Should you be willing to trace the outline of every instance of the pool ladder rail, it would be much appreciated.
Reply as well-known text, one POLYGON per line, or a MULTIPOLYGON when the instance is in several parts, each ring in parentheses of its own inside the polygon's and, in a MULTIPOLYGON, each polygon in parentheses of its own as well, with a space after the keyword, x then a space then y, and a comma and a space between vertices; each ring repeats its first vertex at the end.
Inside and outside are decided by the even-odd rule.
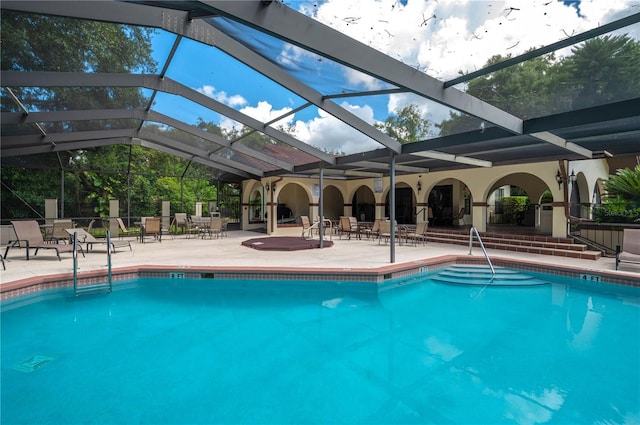
POLYGON ((78 236, 77 232, 74 232, 73 237, 73 287, 75 296, 90 294, 109 292, 112 292, 111 252, 112 247, 110 231, 107 231, 106 237, 107 241, 107 267, 108 271, 107 282, 101 283, 82 285, 78 285, 77 277, 78 261, 78 236))

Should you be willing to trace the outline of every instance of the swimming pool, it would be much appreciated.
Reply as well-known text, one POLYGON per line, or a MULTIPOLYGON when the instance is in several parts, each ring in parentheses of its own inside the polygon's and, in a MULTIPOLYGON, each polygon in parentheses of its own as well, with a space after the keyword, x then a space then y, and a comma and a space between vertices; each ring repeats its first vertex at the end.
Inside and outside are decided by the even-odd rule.
POLYGON ((640 421, 640 295, 636 289, 588 291, 571 282, 518 288, 458 286, 431 282, 429 276, 381 285, 353 282, 285 281, 250 281, 202 279, 143 279, 118 285, 112 294, 74 297, 51 294, 42 301, 2 311, 2 397, 2 423, 262 423, 632 423, 640 421))

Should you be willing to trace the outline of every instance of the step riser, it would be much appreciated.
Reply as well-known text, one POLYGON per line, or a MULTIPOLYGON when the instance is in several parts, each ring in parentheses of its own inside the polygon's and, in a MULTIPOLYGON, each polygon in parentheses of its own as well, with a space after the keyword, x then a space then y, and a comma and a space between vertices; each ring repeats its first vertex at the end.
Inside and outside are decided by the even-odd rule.
MULTIPOLYGON (((509 245, 507 241, 501 244, 493 244, 489 245, 483 242, 486 249, 492 249, 528 253, 533 254, 548 255, 580 259, 596 260, 601 257, 601 253, 594 251, 575 251, 563 249, 532 247, 517 245, 509 245)), ((427 242, 462 245, 464 246, 468 246, 468 240, 453 239, 434 237, 428 233, 426 238, 427 242)), ((473 248, 479 248, 479 244, 474 240, 473 248)))
MULTIPOLYGON (((587 251, 587 245, 572 243, 562 243, 542 242, 530 240, 499 238, 486 238, 481 236, 483 243, 487 247, 491 245, 495 246, 497 245, 508 244, 511 246, 520 246, 542 248, 559 249, 577 251, 587 251)), ((427 238, 431 237, 464 242, 468 244, 468 235, 449 234, 445 233, 427 232, 427 238)), ((474 237, 474 244, 477 245, 477 241, 474 237)))

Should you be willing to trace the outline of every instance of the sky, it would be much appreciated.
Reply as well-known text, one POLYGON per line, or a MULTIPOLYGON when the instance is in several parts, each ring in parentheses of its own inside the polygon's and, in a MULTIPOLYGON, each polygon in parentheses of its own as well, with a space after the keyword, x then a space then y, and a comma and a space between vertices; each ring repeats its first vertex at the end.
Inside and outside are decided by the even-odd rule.
MULTIPOLYGON (((497 1, 461 0, 358 0, 299 1, 280 0, 280 2, 404 63, 442 81, 457 77, 460 71, 470 72, 482 68, 489 58, 497 54, 517 56, 530 49, 556 42, 640 11, 640 0, 593 0, 589 1, 525 0, 497 1)), ((307 102, 215 49, 188 40, 183 42, 166 75, 264 123, 278 117, 307 102)), ((319 58, 292 46, 278 42, 265 45, 265 53, 277 63, 300 69, 297 74, 304 83, 323 93, 362 91, 384 88, 384 84, 360 73, 324 62, 319 58)), ((334 152, 355 153, 382 147, 319 109, 312 106, 273 125, 292 126, 296 138, 317 147, 334 152)), ((449 117, 449 109, 410 94, 395 94, 382 96, 354 97, 334 100, 341 106, 371 124, 382 122, 396 110, 410 104, 418 105, 424 118, 437 122, 449 117)), ((161 112, 165 108, 180 109, 178 118, 188 123, 194 123, 199 119, 215 122, 227 130, 240 124, 170 95, 158 96, 155 109, 161 112)), ((159 32, 154 40, 155 56, 162 65, 175 35, 159 32)), ((624 31, 636 39, 640 38, 638 26, 624 31)), ((563 49, 558 56, 570 55, 570 49, 563 49)))

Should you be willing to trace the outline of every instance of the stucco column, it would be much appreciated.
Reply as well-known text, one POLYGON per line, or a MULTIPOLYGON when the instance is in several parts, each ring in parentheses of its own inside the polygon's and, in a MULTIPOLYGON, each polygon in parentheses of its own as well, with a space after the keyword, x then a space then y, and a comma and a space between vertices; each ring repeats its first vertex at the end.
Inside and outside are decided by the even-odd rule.
POLYGON ((319 219, 320 215, 319 203, 311 203, 309 207, 309 218, 312 224, 319 219))
POLYGON ((472 202, 472 209, 473 210, 472 217, 472 225, 480 232, 486 232, 487 214, 487 202, 472 202))
MULTIPOLYGON (((113 199, 109 201, 109 229, 111 233, 112 237, 117 237, 119 233, 119 224, 117 220, 119 216, 119 200, 113 199)), ((128 222, 126 226, 131 226, 128 222)))
POLYGON ((378 219, 383 219, 385 216, 385 204, 376 200, 375 214, 375 218, 378 219))
POLYGON ((565 204, 562 202, 553 202, 552 205, 553 209, 552 232, 552 237, 566 238, 567 234, 567 219, 565 213, 565 204))

